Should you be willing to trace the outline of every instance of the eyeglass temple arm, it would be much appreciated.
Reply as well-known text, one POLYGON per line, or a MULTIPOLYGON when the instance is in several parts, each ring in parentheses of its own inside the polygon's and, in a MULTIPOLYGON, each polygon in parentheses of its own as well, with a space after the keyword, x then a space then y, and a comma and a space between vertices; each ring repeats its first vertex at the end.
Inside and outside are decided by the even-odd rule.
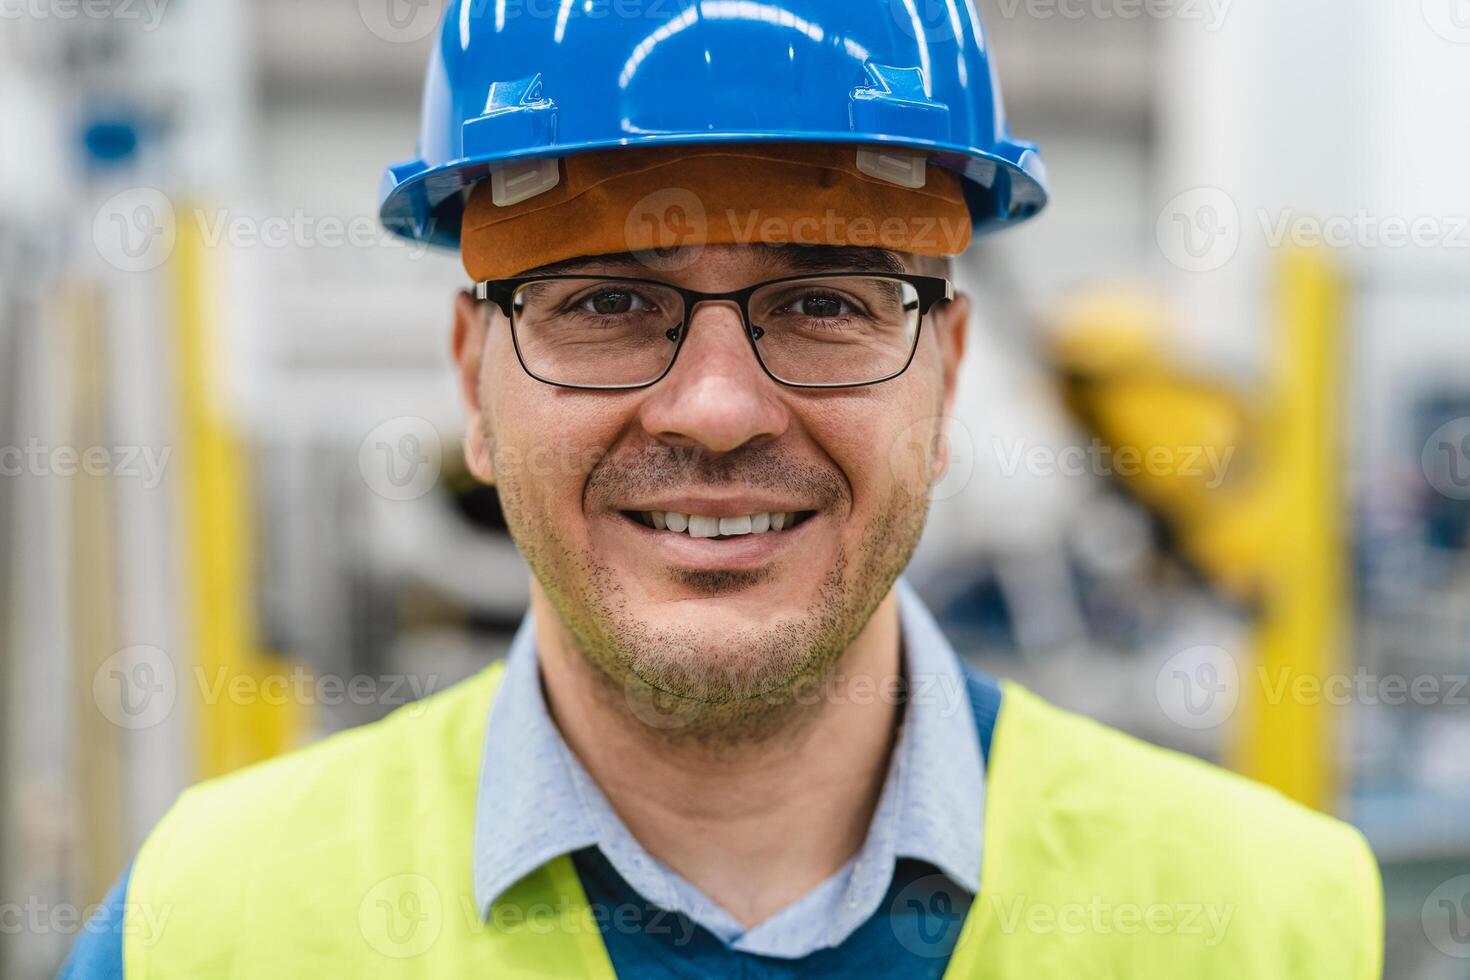
POLYGON ((511 316, 510 302, 511 298, 509 294, 496 297, 491 295, 491 287, 499 284, 494 281, 482 281, 475 284, 475 298, 480 301, 490 301, 496 303, 507 318, 511 316))

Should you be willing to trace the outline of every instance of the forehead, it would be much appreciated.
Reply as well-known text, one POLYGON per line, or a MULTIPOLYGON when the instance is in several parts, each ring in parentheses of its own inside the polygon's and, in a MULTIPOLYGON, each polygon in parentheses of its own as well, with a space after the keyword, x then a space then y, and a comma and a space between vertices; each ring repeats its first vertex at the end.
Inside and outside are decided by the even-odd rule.
POLYGON ((789 245, 743 244, 687 247, 654 256, 627 254, 575 258, 532 270, 526 275, 589 272, 655 278, 684 282, 704 279, 733 277, 747 280, 795 274, 840 271, 900 273, 912 270, 902 254, 880 249, 789 245))

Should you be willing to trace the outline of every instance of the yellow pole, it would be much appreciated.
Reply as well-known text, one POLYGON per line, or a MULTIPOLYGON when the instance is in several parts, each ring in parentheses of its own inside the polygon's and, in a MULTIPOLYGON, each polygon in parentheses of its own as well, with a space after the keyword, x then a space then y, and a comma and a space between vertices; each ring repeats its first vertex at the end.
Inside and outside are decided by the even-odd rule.
POLYGON ((186 584, 193 657, 180 664, 180 686, 194 691, 198 728, 198 765, 203 778, 218 775, 288 749, 302 726, 306 707, 268 693, 295 690, 292 684, 260 686, 266 678, 290 670, 285 661, 260 652, 253 614, 252 539, 246 454, 220 402, 218 380, 222 367, 215 348, 210 298, 215 295, 210 258, 198 221, 188 219, 195 212, 181 207, 173 263, 177 320, 179 413, 181 426, 186 584))
POLYGON ((1336 750, 1336 713, 1325 685, 1346 671, 1346 521, 1343 509, 1339 390, 1344 287, 1331 260, 1319 249, 1285 252, 1276 278, 1276 390, 1272 425, 1267 429, 1267 478, 1272 488, 1264 572, 1263 615, 1257 627, 1255 661, 1246 667, 1232 764, 1240 771, 1318 809, 1332 809, 1339 787, 1336 750))

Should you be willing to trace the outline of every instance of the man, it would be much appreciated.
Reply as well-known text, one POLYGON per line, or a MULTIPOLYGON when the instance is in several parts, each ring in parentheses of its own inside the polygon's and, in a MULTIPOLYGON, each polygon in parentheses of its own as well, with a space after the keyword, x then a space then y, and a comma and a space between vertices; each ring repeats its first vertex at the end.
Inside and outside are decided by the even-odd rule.
POLYGON ((498 486, 509 529, 533 570, 532 605, 506 663, 381 722, 190 791, 151 836, 105 914, 135 923, 77 951, 73 974, 152 978, 375 976, 596 977, 848 976, 1373 977, 1381 970, 1381 911, 1376 865, 1354 831, 1245 781, 1066 714, 965 668, 901 576, 925 523, 928 489, 947 467, 944 419, 953 401, 969 306, 951 287, 947 264, 972 234, 1029 218, 1046 199, 1036 150, 1007 136, 975 10, 956 1, 935 29, 889 0, 675 3, 666 13, 538 18, 467 0, 451 5, 430 70, 420 159, 390 170, 382 214, 402 235, 459 246, 475 288, 457 298, 452 341, 474 475, 498 486))

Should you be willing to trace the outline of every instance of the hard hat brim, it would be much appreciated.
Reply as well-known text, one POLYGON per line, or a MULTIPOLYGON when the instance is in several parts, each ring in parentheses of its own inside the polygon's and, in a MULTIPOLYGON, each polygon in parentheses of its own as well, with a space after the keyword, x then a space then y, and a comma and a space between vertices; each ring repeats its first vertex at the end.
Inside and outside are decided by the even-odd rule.
POLYGON ((789 133, 705 132, 640 135, 635 138, 562 146, 551 145, 524 151, 472 156, 432 166, 419 158, 389 167, 382 180, 380 218, 387 229, 402 238, 448 248, 458 248, 465 189, 488 177, 497 167, 518 160, 557 158, 620 147, 666 145, 701 145, 721 143, 818 143, 896 147, 930 154, 931 163, 960 174, 975 235, 986 234, 1021 223, 1040 212, 1048 200, 1045 168, 1033 144, 1017 140, 998 142, 993 150, 927 141, 911 137, 897 138, 850 132, 814 133, 795 138, 789 133))

